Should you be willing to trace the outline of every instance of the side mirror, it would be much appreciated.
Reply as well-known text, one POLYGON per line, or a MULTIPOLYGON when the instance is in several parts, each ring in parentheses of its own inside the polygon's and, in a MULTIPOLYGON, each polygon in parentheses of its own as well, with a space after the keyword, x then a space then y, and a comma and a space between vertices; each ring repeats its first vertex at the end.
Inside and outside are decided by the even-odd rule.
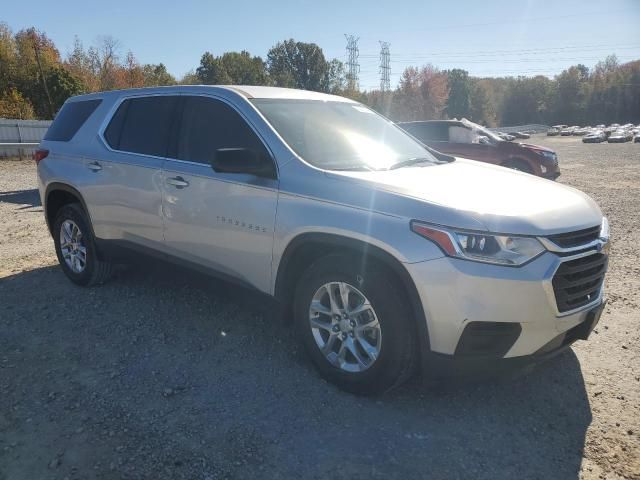
POLYGON ((275 169, 272 161, 269 157, 254 150, 238 147, 240 148, 222 148, 215 151, 214 156, 210 163, 214 171, 221 173, 238 173, 251 174, 257 176, 276 179, 275 169))
POLYGON ((491 143, 488 137, 486 136, 479 136, 478 139, 478 143, 484 145, 490 145, 491 143))

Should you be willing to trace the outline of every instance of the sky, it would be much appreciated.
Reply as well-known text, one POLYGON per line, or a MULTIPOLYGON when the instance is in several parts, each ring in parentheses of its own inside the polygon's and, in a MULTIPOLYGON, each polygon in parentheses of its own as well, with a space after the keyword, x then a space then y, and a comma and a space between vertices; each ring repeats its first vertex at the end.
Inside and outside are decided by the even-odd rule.
POLYGON ((140 0, 98 2, 67 0, 30 0, 29 2, 7 1, 0 11, 0 21, 8 23, 14 31, 33 26, 52 38, 64 56, 72 50, 75 35, 88 47, 104 34, 118 39, 123 59, 130 49, 141 63, 164 63, 177 78, 198 67, 201 55, 206 51, 219 55, 226 51, 246 50, 265 59, 269 48, 279 41, 290 38, 319 44, 328 59, 346 60, 346 33, 359 37, 360 88, 368 90, 378 88, 380 83, 379 64, 380 41, 390 42, 391 64, 391 87, 395 86, 404 68, 410 65, 418 66, 430 63, 442 69, 463 68, 478 76, 534 75, 541 74, 553 76, 572 64, 582 63, 590 67, 609 54, 616 54, 621 62, 640 59, 640 0, 610 0, 606 2, 581 0, 438 1, 416 0, 395 1, 303 0, 270 1, 140 0))

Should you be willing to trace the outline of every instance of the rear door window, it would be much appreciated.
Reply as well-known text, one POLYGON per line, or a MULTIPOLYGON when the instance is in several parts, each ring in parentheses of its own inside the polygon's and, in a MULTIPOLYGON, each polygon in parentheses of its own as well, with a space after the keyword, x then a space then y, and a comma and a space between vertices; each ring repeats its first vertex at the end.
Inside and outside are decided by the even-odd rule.
POLYGON ((51 141, 70 141, 102 101, 101 99, 88 100, 78 101, 65 103, 56 116, 52 124, 45 135, 44 140, 51 141))
POLYGON ((104 134, 105 139, 112 149, 129 152, 162 157, 167 156, 168 144, 173 121, 177 112, 179 97, 175 96, 151 96, 128 99, 122 102, 109 124, 104 134))
POLYGON ((207 97, 193 96, 186 98, 177 140, 177 159, 207 164, 212 160, 216 150, 222 148, 247 148, 268 155, 262 142, 240 114, 222 101, 207 97))

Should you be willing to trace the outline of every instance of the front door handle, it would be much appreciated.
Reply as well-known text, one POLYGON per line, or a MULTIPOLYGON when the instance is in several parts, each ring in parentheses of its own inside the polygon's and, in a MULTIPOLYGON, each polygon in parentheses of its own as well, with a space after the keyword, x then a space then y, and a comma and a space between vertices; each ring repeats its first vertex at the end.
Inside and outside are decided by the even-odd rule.
POLYGON ((176 176, 178 177, 171 177, 166 180, 167 184, 173 185, 174 186, 179 189, 189 186, 189 182, 185 180, 180 176, 176 176))
POLYGON ((89 169, 95 172, 102 170, 102 166, 96 161, 89 163, 87 166, 89 169))

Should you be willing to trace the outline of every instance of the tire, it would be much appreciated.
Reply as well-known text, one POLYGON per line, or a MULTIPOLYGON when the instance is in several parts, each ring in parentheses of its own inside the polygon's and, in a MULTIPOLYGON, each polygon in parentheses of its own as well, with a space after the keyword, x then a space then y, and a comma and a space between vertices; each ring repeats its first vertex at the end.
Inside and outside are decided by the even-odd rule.
POLYGON ((53 235, 56 253, 59 262, 65 275, 74 283, 83 286, 91 286, 105 283, 113 273, 113 264, 102 260, 98 256, 90 223, 85 212, 78 203, 64 205, 57 213, 53 225, 53 235), (68 249, 73 247, 64 247, 65 253, 61 241, 65 234, 61 232, 63 228, 71 227, 74 232, 73 225, 77 226, 80 234, 74 244, 78 247, 73 249, 74 253, 70 257, 68 249), (79 264, 71 260, 72 265, 67 264, 67 259, 73 256, 78 257, 79 264), (84 255, 80 252, 84 247, 84 255))
MULTIPOLYGON (((298 335, 311 359, 322 377, 346 391, 363 395, 383 393, 401 384, 408 379, 415 369, 416 347, 414 323, 408 305, 389 271, 375 262, 370 262, 364 269, 351 255, 331 254, 316 260, 301 276, 295 293, 294 308, 294 321, 298 335), (342 325, 352 321, 353 330, 347 334, 341 330, 337 335, 345 337, 344 342, 336 339, 330 354, 333 361, 321 350, 317 337, 327 338, 325 348, 330 343, 329 336, 335 334, 334 330, 319 328, 314 331, 311 324, 312 304, 318 305, 318 298, 324 298, 324 305, 319 306, 324 310, 329 305, 327 284, 333 283, 338 288, 345 284, 349 287, 348 301, 355 311, 362 295, 369 302, 371 309, 342 320, 332 327, 343 329, 342 325), (348 348, 344 356, 346 362, 344 366, 337 365, 341 344, 351 342, 350 347, 355 348, 358 355, 368 366, 358 362, 356 357, 348 348), (378 351, 374 358, 363 354, 375 345, 378 340, 378 351), (379 331, 361 326, 374 324, 377 317, 379 331), (349 368, 360 368, 359 372, 346 370, 349 368), (362 345, 368 344, 366 351, 362 345)), ((317 314, 316 321, 326 325, 327 320, 334 322, 337 316, 324 313, 317 314)), ((336 303, 343 305, 342 300, 336 295, 336 303)))
POLYGON ((526 161, 518 159, 511 159, 504 162, 501 166, 512 169, 526 173, 532 174, 534 172, 530 166, 526 161))

